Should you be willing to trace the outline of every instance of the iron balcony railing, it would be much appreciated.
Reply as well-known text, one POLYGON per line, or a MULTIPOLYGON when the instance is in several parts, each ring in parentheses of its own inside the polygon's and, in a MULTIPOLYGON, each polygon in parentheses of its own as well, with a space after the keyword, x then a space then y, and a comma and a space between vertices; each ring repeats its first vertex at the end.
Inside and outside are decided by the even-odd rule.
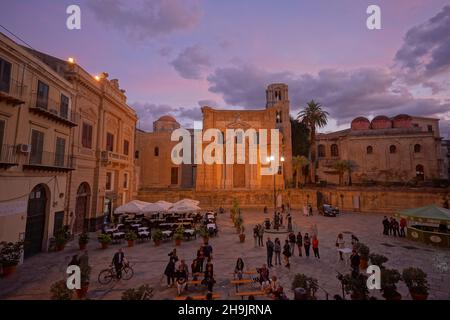
POLYGON ((13 79, 5 80, 1 80, 0 78, 0 97, 4 98, 14 104, 21 104, 25 102, 24 99, 27 93, 27 86, 23 85, 22 83, 17 81, 13 79))
POLYGON ((60 101, 56 101, 52 99, 40 97, 36 94, 33 94, 37 97, 34 105, 31 110, 51 118, 62 121, 68 124, 76 125, 78 124, 79 114, 71 110, 70 110, 69 106, 64 106, 60 101))
POLYGON ((5 164, 17 164, 18 159, 17 150, 16 146, 12 145, 0 145, 0 163, 5 164))
POLYGON ((29 166, 44 167, 50 168, 71 169, 75 169, 75 159, 73 156, 59 153, 42 151, 42 152, 31 151, 28 157, 28 162, 27 162, 29 166))

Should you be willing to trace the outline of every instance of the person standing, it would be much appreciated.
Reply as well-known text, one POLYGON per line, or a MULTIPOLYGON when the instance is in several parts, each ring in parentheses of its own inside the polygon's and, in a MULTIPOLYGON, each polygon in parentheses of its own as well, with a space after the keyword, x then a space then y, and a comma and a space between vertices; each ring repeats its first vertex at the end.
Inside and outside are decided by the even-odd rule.
POLYGON ((269 236, 266 243, 267 255, 267 264, 269 268, 273 267, 272 260, 273 260, 274 244, 269 236))
POLYGON ((293 230, 292 221, 292 217, 290 213, 288 212, 287 216, 288 224, 288 232, 292 232, 293 230))
POLYGON ((311 205, 309 205, 309 216, 313 216, 313 210, 311 205))
POLYGON ((263 238, 264 233, 264 229, 262 225, 257 225, 259 226, 258 231, 258 243, 259 241, 258 245, 262 247, 264 247, 263 238))
POLYGON ((288 237, 291 251, 291 256, 294 256, 295 247, 296 241, 296 237, 294 233, 292 232, 291 232, 288 237))
POLYGON ((205 260, 204 250, 202 245, 199 250, 197 252, 197 260, 199 272, 203 272, 204 258, 205 260))
POLYGON ((400 232, 399 223, 394 217, 393 222, 394 235, 395 237, 400 236, 400 232))
POLYGON ((289 243, 289 242, 286 238, 285 243, 283 248, 283 252, 285 263, 285 267, 290 268, 290 264, 289 259, 291 255, 291 251, 289 243))
POLYGON ((310 238, 308 233, 305 233, 304 239, 303 240, 305 252, 306 257, 309 257, 310 251, 310 247, 311 243, 310 242, 310 238))
POLYGON ((167 282, 168 288, 172 287, 174 285, 175 281, 175 260, 171 259, 170 259, 165 269, 164 274, 167 278, 167 282))
POLYGON ((389 235, 393 235, 394 229, 394 224, 392 216, 389 221, 389 235))
POLYGON ((259 234, 258 225, 255 225, 253 229, 254 245, 255 249, 257 246, 257 241, 259 244, 259 238, 258 240, 259 234))
POLYGON ((207 287, 209 292, 212 292, 213 290, 214 283, 216 282, 214 278, 213 270, 213 266, 214 265, 210 264, 206 266, 206 270, 204 274, 204 278, 203 283, 206 284, 207 287))
POLYGON ((383 235, 389 235, 389 221, 387 217, 388 216, 384 216, 384 218, 382 222, 383 226, 383 235))
POLYGON ((319 250, 319 242, 317 238, 318 237, 314 235, 312 239, 312 247, 314 254, 315 257, 319 259, 320 259, 319 250))
POLYGON ((277 238, 276 237, 274 245, 275 259, 275 265, 281 265, 281 244, 279 239, 277 238))
POLYGON ((355 279, 358 276, 359 272, 360 261, 360 257, 356 250, 353 250, 350 259, 352 271, 352 275, 355 279))
POLYGON ((298 249, 300 258, 301 257, 302 257, 303 238, 303 237, 300 231, 299 231, 296 237, 296 242, 298 249))
POLYGON ((209 242, 206 242, 204 246, 204 254, 206 259, 212 259, 213 249, 211 245, 210 246, 209 242))
POLYGON ((112 264, 113 264, 115 269, 117 278, 120 279, 121 279, 122 274, 122 270, 125 258, 123 251, 122 253, 122 248, 119 248, 117 252, 114 255, 112 260, 112 264))
POLYGON ((407 221, 406 219, 402 217, 400 220, 400 236, 402 237, 406 237, 405 229, 407 225, 407 221))
POLYGON ((339 233, 336 240, 336 246, 339 253, 340 259, 340 261, 343 261, 343 254, 341 250, 345 248, 345 242, 342 233, 339 233))

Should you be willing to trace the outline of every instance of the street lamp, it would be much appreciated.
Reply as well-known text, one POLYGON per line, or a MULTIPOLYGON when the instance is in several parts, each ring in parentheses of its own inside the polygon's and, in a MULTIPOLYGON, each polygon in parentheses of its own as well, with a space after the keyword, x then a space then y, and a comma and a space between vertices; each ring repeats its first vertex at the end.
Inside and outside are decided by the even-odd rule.
MULTIPOLYGON (((274 172, 273 176, 274 178, 273 188, 274 204, 274 213, 276 210, 276 176, 278 173, 279 172, 274 172)), ((272 156, 266 158, 267 162, 270 163, 275 160, 275 159, 274 155, 270 155, 272 156)), ((282 156, 280 159, 281 162, 283 163, 285 160, 286 159, 282 156)))

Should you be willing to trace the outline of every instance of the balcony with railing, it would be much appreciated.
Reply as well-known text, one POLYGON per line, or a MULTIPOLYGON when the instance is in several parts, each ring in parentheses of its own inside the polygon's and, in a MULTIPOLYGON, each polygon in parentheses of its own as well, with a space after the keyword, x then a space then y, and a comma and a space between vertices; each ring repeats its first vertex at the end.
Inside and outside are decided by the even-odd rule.
POLYGON ((44 152, 31 152, 28 156, 27 163, 22 166, 26 169, 33 170, 56 171, 67 172, 75 169, 75 159, 73 156, 69 155, 43 151, 44 152))
POLYGON ((52 99, 39 97, 36 93, 32 95, 36 97, 35 103, 30 107, 30 111, 36 114, 46 117, 50 119, 64 124, 70 127, 73 127, 78 125, 79 114, 71 110, 67 107, 63 107, 60 101, 56 101, 52 99))
POLYGON ((6 81, 0 79, 0 102, 3 101, 14 106, 20 105, 25 103, 25 98, 27 91, 27 87, 20 83, 12 79, 6 81))
POLYGON ((128 164, 129 162, 129 156, 122 154, 117 153, 109 151, 102 151, 101 154, 101 159, 104 165, 105 164, 111 163, 114 164, 128 164))
POLYGON ((17 150, 16 146, 12 145, 0 145, 0 168, 7 168, 18 165, 18 159, 17 150))

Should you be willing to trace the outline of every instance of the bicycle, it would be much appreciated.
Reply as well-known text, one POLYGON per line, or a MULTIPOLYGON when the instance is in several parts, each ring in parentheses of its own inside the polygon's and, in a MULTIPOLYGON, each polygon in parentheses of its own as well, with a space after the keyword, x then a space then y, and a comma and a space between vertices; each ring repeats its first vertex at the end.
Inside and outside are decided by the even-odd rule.
MULTIPOLYGON (((98 278, 99 283, 104 285, 108 284, 114 279, 119 280, 115 269, 112 265, 108 268, 100 271, 98 278)), ((125 263, 122 268, 121 271, 121 279, 125 280, 129 280, 133 277, 134 273, 133 269, 132 268, 129 263, 125 263)))

